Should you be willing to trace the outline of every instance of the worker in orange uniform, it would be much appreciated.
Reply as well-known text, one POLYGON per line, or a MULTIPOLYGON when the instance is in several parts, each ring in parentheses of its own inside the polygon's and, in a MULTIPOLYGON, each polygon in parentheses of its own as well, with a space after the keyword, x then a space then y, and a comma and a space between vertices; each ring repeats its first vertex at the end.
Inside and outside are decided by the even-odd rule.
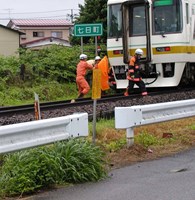
POLYGON ((142 79, 140 71, 140 61, 142 54, 143 56, 143 51, 140 49, 136 49, 135 54, 135 55, 131 57, 129 64, 128 75, 127 73, 127 78, 129 81, 129 83, 125 93, 123 94, 126 96, 128 96, 133 88, 135 83, 140 89, 143 97, 144 96, 148 95, 146 89, 145 84, 142 79))
POLYGON ((78 92, 79 92, 78 98, 83 98, 85 94, 86 95, 90 90, 90 87, 88 83, 85 78, 85 77, 87 70, 91 70, 93 69, 93 65, 92 64, 88 64, 87 61, 87 55, 83 54, 81 54, 79 58, 80 58, 80 62, 77 64, 77 68, 76 73, 77 73, 76 78, 76 83, 78 88, 78 92))
POLYGON ((95 59, 94 68, 97 69, 98 69, 98 63, 101 61, 101 57, 100 56, 96 56, 95 59))
POLYGON ((102 95, 105 95, 106 90, 110 89, 109 83, 107 82, 109 82, 109 78, 108 74, 109 70, 109 64, 107 56, 104 56, 101 60, 100 56, 96 56, 95 58, 95 62, 94 66, 96 69, 100 69, 101 71, 101 90, 102 95))

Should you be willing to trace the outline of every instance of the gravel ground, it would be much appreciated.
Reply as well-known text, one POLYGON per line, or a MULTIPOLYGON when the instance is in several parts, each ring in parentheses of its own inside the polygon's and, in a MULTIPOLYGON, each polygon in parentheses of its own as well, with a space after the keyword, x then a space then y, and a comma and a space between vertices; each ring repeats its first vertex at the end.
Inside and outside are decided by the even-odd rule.
MULTIPOLYGON (((190 91, 164 94, 155 96, 150 96, 150 95, 143 97, 138 98, 130 99, 125 98, 124 100, 119 100, 107 103, 98 103, 97 101, 97 106, 96 110, 97 116, 104 116, 106 112, 107 113, 113 113, 115 107, 121 107, 137 105, 141 105, 158 103, 176 101, 181 100, 194 99, 195 97, 195 89, 194 91, 190 91)), ((83 105, 85 106, 67 108, 63 109, 59 109, 41 112, 42 119, 52 118, 57 117, 63 116, 70 115, 77 112, 86 112, 90 115, 92 115, 93 111, 93 105, 83 105)), ((30 121, 34 121, 35 119, 34 114, 30 113, 29 114, 21 115, 16 115, 5 117, 0 117, 0 124, 3 125, 13 124, 18 123, 30 121)))

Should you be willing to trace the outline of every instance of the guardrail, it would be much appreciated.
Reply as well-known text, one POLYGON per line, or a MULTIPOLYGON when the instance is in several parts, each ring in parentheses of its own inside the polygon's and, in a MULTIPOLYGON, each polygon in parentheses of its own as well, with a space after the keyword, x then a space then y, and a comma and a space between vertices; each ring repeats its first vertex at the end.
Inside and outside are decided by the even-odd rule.
POLYGON ((65 140, 69 138, 74 137, 88 136, 88 113, 75 113, 67 116, 40 120, 10 125, 0 126, 0 154, 28 148, 42 145, 52 143, 58 141, 65 140))
POLYGON ((187 100, 170 102, 154 104, 146 105, 140 105, 128 107, 116 107, 115 110, 115 128, 118 129, 126 129, 127 145, 130 146, 134 143, 134 127, 139 126, 156 123, 172 120, 195 116, 195 100, 193 99, 191 100, 187 100))

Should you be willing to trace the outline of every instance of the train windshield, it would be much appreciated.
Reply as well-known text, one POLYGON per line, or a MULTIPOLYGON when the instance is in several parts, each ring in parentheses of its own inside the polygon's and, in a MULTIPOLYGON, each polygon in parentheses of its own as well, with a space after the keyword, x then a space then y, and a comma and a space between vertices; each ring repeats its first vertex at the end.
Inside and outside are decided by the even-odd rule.
POLYGON ((181 32, 182 28, 182 22, 181 17, 182 13, 181 8, 181 1, 179 0, 154 0, 153 5, 153 14, 152 12, 153 18, 153 34, 162 34, 181 32))
POLYGON ((130 29, 130 36, 133 36, 146 35, 146 27, 145 10, 145 6, 143 5, 139 6, 132 6, 130 9, 130 13, 129 11, 130 19, 133 21, 130 21, 130 25, 129 23, 130 29))
POLYGON ((114 38, 113 37, 117 38, 122 37, 122 17, 121 8, 121 4, 116 4, 109 6, 108 11, 108 37, 114 38))
MULTIPOLYGON (((182 9, 181 0, 153 0, 152 13, 151 12, 152 20, 152 32, 154 35, 161 34, 169 34, 174 33, 181 32, 183 27, 182 22, 182 9)), ((129 19, 128 25, 129 23, 129 35, 132 36, 139 36, 146 35, 146 17, 145 12, 146 12, 144 4, 132 4, 130 5, 129 6, 129 17, 126 18, 129 19)), ((113 4, 108 7, 108 37, 111 38, 117 38, 122 37, 122 17, 121 4, 113 4)))

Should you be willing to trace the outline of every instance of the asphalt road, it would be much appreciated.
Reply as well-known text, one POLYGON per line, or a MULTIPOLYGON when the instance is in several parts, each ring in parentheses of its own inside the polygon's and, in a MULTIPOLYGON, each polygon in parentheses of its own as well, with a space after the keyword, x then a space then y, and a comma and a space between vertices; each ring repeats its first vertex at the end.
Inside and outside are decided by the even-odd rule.
POLYGON ((114 170, 110 173, 110 177, 105 180, 94 183, 81 184, 67 187, 47 192, 32 197, 26 198, 29 200, 195 200, 195 149, 169 157, 163 158, 158 160, 150 161, 139 163, 126 167, 114 170))

